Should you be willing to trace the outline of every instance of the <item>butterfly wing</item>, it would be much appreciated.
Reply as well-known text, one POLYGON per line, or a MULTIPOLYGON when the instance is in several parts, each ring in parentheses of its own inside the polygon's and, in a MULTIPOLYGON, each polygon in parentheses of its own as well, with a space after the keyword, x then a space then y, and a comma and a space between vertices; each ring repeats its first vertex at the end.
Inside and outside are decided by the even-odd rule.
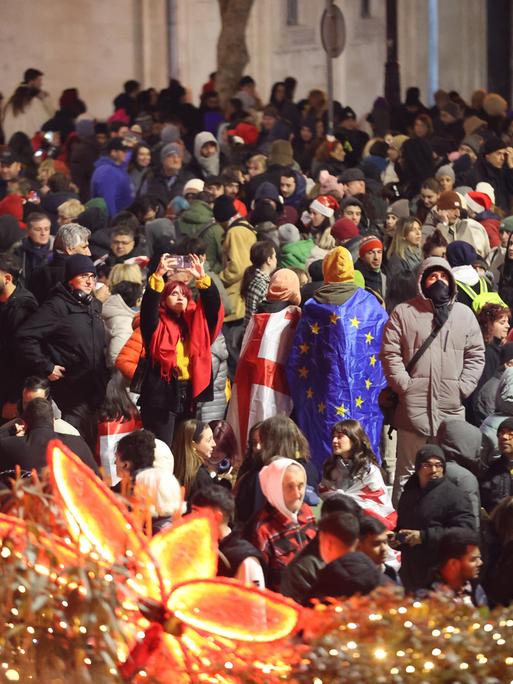
POLYGON ((188 626, 215 635, 241 641, 269 642, 285 637, 293 631, 297 624, 299 616, 299 607, 295 603, 267 590, 261 590, 254 587, 246 586, 235 580, 224 578, 190 581, 174 588, 168 600, 167 607, 188 626))
POLYGON ((97 553, 102 561, 111 564, 122 558, 127 557, 133 567, 132 582, 142 596, 162 600, 162 584, 159 572, 144 537, 136 528, 128 510, 95 474, 74 453, 58 440, 52 440, 48 446, 47 455, 51 479, 57 502, 66 519, 71 536, 81 543, 82 549, 84 538, 91 552, 97 553))
POLYGON ((217 546, 213 521, 208 515, 191 514, 180 520, 153 537, 149 544, 152 555, 159 560, 159 567, 167 596, 173 586, 194 579, 203 579, 215 577, 217 569, 217 546))

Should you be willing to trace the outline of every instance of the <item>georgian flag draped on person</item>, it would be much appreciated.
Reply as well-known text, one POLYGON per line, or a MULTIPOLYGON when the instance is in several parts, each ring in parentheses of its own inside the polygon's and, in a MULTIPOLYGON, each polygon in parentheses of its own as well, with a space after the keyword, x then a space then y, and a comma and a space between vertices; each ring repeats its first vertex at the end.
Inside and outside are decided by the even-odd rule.
POLYGON ((293 405, 285 371, 285 366, 300 316, 300 309, 295 306, 290 306, 276 313, 262 313, 254 315, 247 327, 242 346, 227 416, 227 421, 233 428, 242 452, 246 449, 248 432, 255 423, 278 414, 290 415, 293 405))
POLYGON ((349 496, 355 500, 365 513, 378 519, 386 526, 388 530, 395 530, 397 522, 397 513, 393 507, 390 494, 383 483, 383 479, 377 467, 370 467, 360 479, 343 491, 344 495, 349 496))
POLYGON ((350 418, 360 421, 367 434, 376 457, 380 460, 379 449, 383 418, 378 402, 378 394, 387 384, 379 359, 383 329, 388 315, 372 294, 356 287, 351 256, 345 248, 339 246, 325 257, 323 267, 325 284, 304 306, 287 365, 287 375, 293 400, 296 421, 309 441, 312 459, 319 471, 331 451, 331 428, 338 421, 350 418), (336 301, 332 305, 325 301, 336 301))

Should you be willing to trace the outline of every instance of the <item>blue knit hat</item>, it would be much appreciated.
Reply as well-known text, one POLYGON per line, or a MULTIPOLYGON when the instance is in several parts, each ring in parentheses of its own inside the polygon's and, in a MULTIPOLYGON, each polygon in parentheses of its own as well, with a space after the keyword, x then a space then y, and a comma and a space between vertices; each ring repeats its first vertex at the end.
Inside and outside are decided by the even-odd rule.
POLYGON ((478 259, 477 253, 472 245, 467 242, 460 240, 458 240, 451 243, 447 246, 446 255, 447 260, 453 268, 458 266, 473 265, 478 259))

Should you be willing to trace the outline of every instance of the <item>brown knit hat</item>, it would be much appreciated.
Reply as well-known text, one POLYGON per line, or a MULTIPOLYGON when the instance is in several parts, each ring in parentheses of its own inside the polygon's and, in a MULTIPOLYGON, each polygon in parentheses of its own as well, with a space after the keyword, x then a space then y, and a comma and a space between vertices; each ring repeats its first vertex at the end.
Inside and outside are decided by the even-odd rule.
POLYGON ((447 210, 459 208, 460 210, 462 207, 462 202, 459 194, 453 191, 447 191, 440 194, 437 203, 437 208, 443 210, 447 210))
POLYGON ((296 273, 289 269, 284 268, 275 271, 270 280, 269 287, 266 299, 269 301, 287 301, 298 306, 301 300, 299 279, 296 273))
POLYGON ((286 140, 276 140, 272 143, 268 163, 270 165, 290 166, 294 163, 292 146, 290 142, 286 140))

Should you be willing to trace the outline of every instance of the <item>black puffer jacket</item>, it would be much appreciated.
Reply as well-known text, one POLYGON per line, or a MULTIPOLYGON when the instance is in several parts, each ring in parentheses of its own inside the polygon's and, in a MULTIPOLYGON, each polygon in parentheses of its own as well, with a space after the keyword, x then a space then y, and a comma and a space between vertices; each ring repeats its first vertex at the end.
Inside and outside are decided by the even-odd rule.
POLYGON ((18 285, 12 294, 6 302, 0 302, 0 406, 5 402, 15 402, 21 397, 21 389, 24 375, 20 363, 20 357, 15 340, 16 333, 27 319, 37 310, 38 306, 36 299, 29 291, 18 285))
POLYGON ((513 495, 513 478, 512 474, 513 466, 513 462, 503 456, 499 459, 494 461, 482 478, 480 484, 481 502, 486 511, 490 513, 500 501, 506 497, 513 495))
POLYGON ((70 255, 55 251, 53 255, 51 262, 33 271, 29 278, 27 285, 28 289, 33 293, 39 303, 42 304, 48 297, 53 288, 60 282, 64 281, 65 273, 65 264, 70 255))
POLYGON ((60 409, 65 412, 83 403, 93 406, 99 406, 103 400, 107 375, 105 356, 105 332, 101 314, 101 303, 94 298, 90 304, 80 302, 63 283, 59 283, 38 311, 22 326, 17 335, 18 352, 23 361, 27 373, 47 377, 57 364, 66 368, 64 378, 52 383, 52 394, 60 409))
POLYGON ((438 548, 441 538, 448 532, 456 528, 477 529, 471 503, 467 495, 462 492, 446 476, 430 482, 424 489, 420 487, 418 477, 415 473, 408 481, 398 504, 398 516, 397 529, 421 530, 421 544, 412 547, 404 545, 401 549, 402 553, 401 579, 406 590, 411 591, 428 587, 433 578, 433 574, 438 562, 438 548))

